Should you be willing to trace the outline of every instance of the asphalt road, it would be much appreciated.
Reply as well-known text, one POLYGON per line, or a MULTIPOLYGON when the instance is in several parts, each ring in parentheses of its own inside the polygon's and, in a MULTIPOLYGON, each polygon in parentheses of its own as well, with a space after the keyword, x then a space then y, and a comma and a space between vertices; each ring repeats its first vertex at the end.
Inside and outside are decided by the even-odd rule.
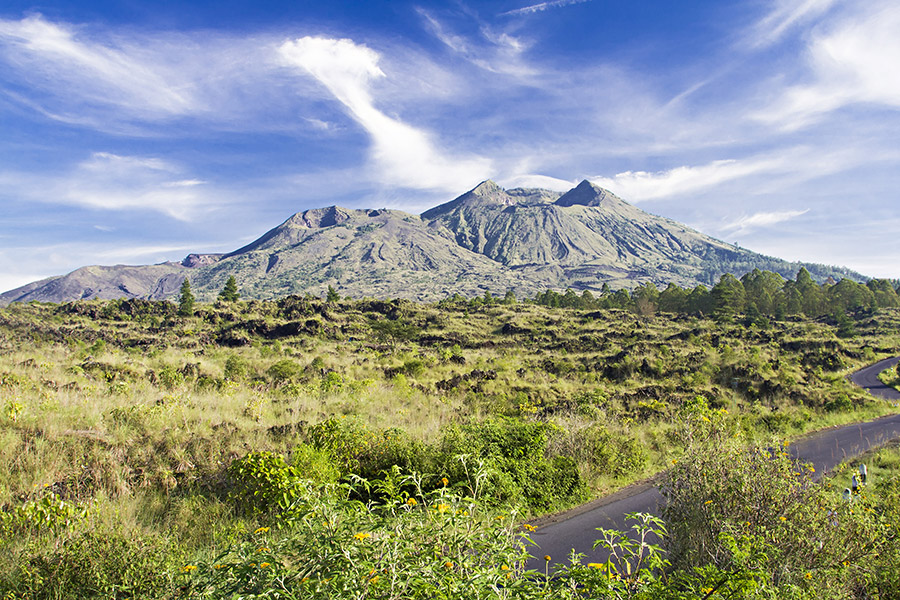
MULTIPOLYGON (((597 527, 627 531, 632 525, 625 522, 625 514, 633 512, 658 513, 662 496, 653 482, 630 486, 612 495, 595 501, 559 515, 543 519, 538 529, 530 536, 537 545, 529 550, 535 558, 528 562, 528 567, 543 571, 546 564, 544 556, 549 554, 552 563, 565 562, 572 549, 587 556, 583 562, 605 562, 607 555, 603 548, 593 549, 592 545, 598 536, 597 527)), ((820 477, 845 460, 857 456, 900 436, 900 413, 880 418, 870 422, 849 425, 816 432, 793 442, 789 447, 796 458, 813 464, 820 477)), ((900 402, 900 392, 886 386, 877 379, 877 374, 897 363, 900 356, 878 362, 851 375, 850 380, 878 397, 900 402)))

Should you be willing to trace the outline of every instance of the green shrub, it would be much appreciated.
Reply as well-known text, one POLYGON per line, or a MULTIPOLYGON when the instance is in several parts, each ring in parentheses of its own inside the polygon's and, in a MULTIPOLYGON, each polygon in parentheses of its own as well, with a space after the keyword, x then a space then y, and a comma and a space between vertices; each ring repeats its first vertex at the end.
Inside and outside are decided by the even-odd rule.
POLYGON ((786 590, 792 585, 834 593, 830 585, 838 581, 852 587, 866 571, 868 562, 881 554, 885 540, 883 523, 869 500, 861 496, 848 504, 831 485, 814 482, 811 466, 795 464, 783 446, 746 448, 734 439, 713 434, 706 442, 689 447, 682 458, 666 474, 661 488, 666 501, 662 512, 669 529, 672 561, 675 566, 684 569, 707 565, 739 577, 755 571, 760 579, 786 590))
POLYGON ((28 501, 10 510, 0 512, 0 537, 7 538, 28 534, 57 533, 66 529, 73 527, 87 516, 89 505, 62 500, 55 492, 49 492, 40 499, 28 501))
POLYGON ((269 513, 289 510, 300 492, 302 480, 297 468, 288 464, 280 454, 269 452, 251 452, 242 458, 234 460, 227 470, 229 485, 229 496, 243 512, 250 514, 269 513))
POLYGON ((250 371, 249 363, 242 356, 232 354, 227 359, 224 368, 224 377, 229 380, 236 381, 241 379, 248 375, 250 371))
POLYGON ((307 444, 301 443, 292 449, 292 465, 299 476, 311 480, 316 483, 336 483, 342 474, 331 458, 328 452, 307 444))
POLYGON ((182 555, 182 551, 162 536, 119 532, 94 531, 79 533, 32 555, 20 555, 18 563, 11 571, 0 575, 0 591, 4 598, 53 599, 70 598, 98 599, 123 598, 137 598, 150 599, 168 597, 174 590, 174 575, 182 555))
POLYGON ((184 383, 184 374, 180 371, 171 366, 167 366, 158 372, 158 380, 161 386, 170 392, 184 383))
POLYGON ((299 376, 302 372, 301 366, 297 363, 289 359, 282 359, 269 367, 266 372, 270 379, 276 384, 280 384, 288 382, 299 376))
POLYGON ((453 458, 460 455, 468 455, 482 460, 492 474, 487 481, 486 494, 498 502, 521 502, 533 509, 548 510, 561 501, 570 502, 584 490, 574 459, 567 457, 547 457, 548 436, 555 428, 551 424, 514 418, 494 418, 483 422, 449 426, 441 441, 444 468, 453 481, 465 484, 470 480, 462 464, 453 458))

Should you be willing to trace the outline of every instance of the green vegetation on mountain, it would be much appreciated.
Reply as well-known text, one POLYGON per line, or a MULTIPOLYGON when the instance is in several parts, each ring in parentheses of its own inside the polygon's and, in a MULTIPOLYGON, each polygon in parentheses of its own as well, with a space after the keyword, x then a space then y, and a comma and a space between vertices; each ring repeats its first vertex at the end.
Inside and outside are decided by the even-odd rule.
MULTIPOLYGON (((743 281, 725 278, 732 295, 721 294, 722 306, 739 297, 734 281, 743 286, 745 307, 722 314, 663 313, 664 300, 689 295, 645 285, 631 292, 557 294, 567 302, 622 300, 624 308, 563 309, 517 302, 515 295, 446 299, 438 304, 289 296, 275 301, 196 302, 191 316, 180 316, 177 304, 136 299, 55 304, 15 304, 0 311, 0 507, 0 594, 9 597, 455 597, 478 594, 488 597, 574 597, 574 584, 595 586, 596 597, 631 597, 681 581, 682 591, 715 585, 722 578, 761 590, 798 586, 797 598, 842 586, 871 562, 871 554, 853 554, 842 564, 817 565, 814 577, 832 587, 811 587, 803 570, 816 565, 797 559, 785 574, 774 569, 787 546, 761 564, 753 554, 783 522, 773 513, 759 516, 751 530, 736 530, 740 513, 723 513, 715 522, 737 540, 697 571, 679 567, 665 582, 645 571, 643 588, 620 566, 621 579, 604 579, 597 567, 579 566, 562 579, 542 582, 521 573, 523 518, 561 509, 677 464, 691 465, 700 428, 710 425, 745 444, 767 443, 818 427, 874 417, 896 409, 846 382, 847 371, 895 352, 900 344, 900 309, 848 305, 847 328, 830 314, 816 319, 768 307, 752 320, 745 302, 775 280, 761 273, 743 281), (631 592, 615 592, 628 579, 631 592)), ((816 293, 803 276, 797 277, 799 307, 816 293)), ((671 539, 686 544, 677 519, 670 518, 671 539)), ((886 508, 872 505, 879 518, 894 519, 886 508)), ((807 513, 784 513, 792 524, 807 513)), ((835 286, 816 286, 826 299, 835 286)), ((868 521, 852 531, 870 532, 868 521)))
POLYGON ((322 296, 330 286, 343 296, 436 301, 456 293, 469 297, 512 291, 520 297, 530 297, 547 288, 600 292, 604 285, 626 289, 650 283, 660 287, 673 283, 682 287, 713 286, 725 272, 741 275, 759 268, 791 278, 802 265, 818 281, 847 279, 861 282, 865 278, 847 269, 789 262, 765 256, 716 240, 668 219, 648 214, 585 180, 566 194, 536 189, 504 190, 489 180, 452 201, 417 216, 394 210, 352 210, 335 206, 299 212, 245 247, 224 255, 191 254, 181 262, 149 266, 86 267, 69 274, 34 283, 0 295, 0 305, 31 300, 60 302, 96 298, 171 299, 177 297, 179 283, 188 276, 199 299, 212 302, 233 276, 244 298, 265 299, 308 294, 322 296))

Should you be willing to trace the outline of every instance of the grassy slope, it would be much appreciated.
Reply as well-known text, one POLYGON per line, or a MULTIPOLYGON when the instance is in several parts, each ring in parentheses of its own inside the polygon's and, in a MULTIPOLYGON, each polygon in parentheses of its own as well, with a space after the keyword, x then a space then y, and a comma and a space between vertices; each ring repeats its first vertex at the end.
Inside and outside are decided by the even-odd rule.
MULTIPOLYGON (((639 317, 622 311, 588 313, 526 305, 422 305, 404 302, 357 301, 330 305, 318 300, 287 299, 279 303, 250 302, 229 306, 202 306, 195 317, 179 319, 169 305, 134 302, 15 305, 0 312, 0 503, 7 511, 52 491, 71 502, 90 503, 93 529, 122 532, 123 537, 150 536, 173 562, 187 549, 221 546, 253 525, 238 514, 221 493, 225 467, 249 451, 270 450, 286 454, 307 436, 308 427, 333 415, 355 416, 372 431, 397 427, 413 440, 436 445, 449 424, 482 420, 498 415, 554 424, 545 452, 573 459, 591 494, 599 494, 661 470, 680 450, 673 442, 680 406, 700 395, 754 437, 783 437, 827 425, 871 418, 893 409, 845 382, 845 373, 897 350, 899 311, 885 311, 858 321, 856 338, 840 339, 828 324, 801 320, 778 323, 765 330, 684 317, 639 317), (641 450, 631 470, 598 459, 598 441, 625 440, 641 450)), ((9 541, 27 555, 56 542, 37 536, 9 541)))

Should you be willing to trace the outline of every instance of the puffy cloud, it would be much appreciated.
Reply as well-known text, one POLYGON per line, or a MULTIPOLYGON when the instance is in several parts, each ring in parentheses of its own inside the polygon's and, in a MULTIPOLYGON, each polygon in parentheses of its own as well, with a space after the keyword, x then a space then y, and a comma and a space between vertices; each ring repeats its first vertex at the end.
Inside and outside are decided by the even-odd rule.
POLYGON ((347 39, 333 39, 317 37, 306 37, 283 43, 279 50, 286 63, 304 70, 325 86, 371 136, 373 144, 371 152, 377 175, 383 183, 411 188, 457 190, 487 177, 490 172, 490 161, 479 157, 449 157, 437 148, 428 133, 387 115, 376 107, 371 91, 373 82, 386 76, 378 65, 379 55, 369 48, 347 39))

